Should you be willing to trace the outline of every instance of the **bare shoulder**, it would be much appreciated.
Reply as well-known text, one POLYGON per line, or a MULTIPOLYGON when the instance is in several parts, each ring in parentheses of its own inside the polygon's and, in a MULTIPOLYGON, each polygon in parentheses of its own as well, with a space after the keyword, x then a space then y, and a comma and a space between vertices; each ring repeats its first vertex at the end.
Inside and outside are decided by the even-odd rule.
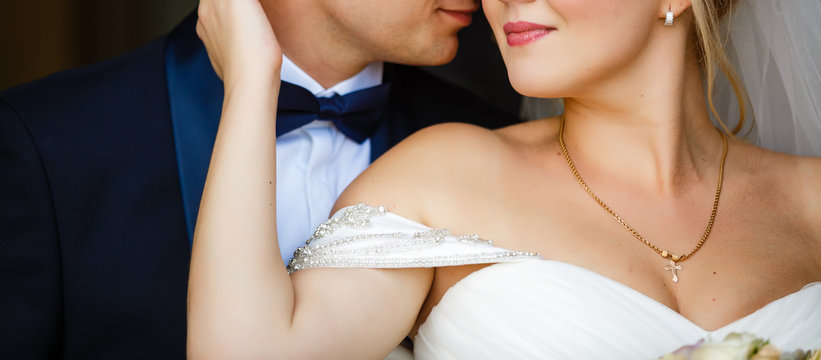
POLYGON ((821 183, 821 158, 817 157, 800 156, 773 151, 746 144, 742 144, 737 147, 741 154, 743 167, 741 170, 747 175, 756 177, 770 192, 777 192, 782 199, 787 199, 794 209, 798 211, 812 228, 821 236, 821 183))
POLYGON ((460 186, 465 186, 469 178, 476 176, 480 169, 493 169, 488 165, 498 161, 505 148, 504 139, 498 132, 469 124, 457 123, 447 123, 428 127, 412 135, 394 147, 378 159, 356 179, 342 194, 334 207, 334 212, 343 207, 362 202, 372 206, 379 205, 386 206, 390 211, 421 222, 426 216, 426 209, 435 208, 437 203, 449 201, 449 197, 458 196, 458 192, 449 191, 460 186))
POLYGON ((821 157, 801 157, 795 156, 796 171, 801 180, 801 189, 803 189, 805 202, 808 209, 808 214, 815 219, 815 223, 821 231, 821 157))
POLYGON ((818 246, 821 248, 821 158, 817 157, 794 156, 790 155, 793 159, 796 177, 796 200, 803 212, 803 218, 818 246))

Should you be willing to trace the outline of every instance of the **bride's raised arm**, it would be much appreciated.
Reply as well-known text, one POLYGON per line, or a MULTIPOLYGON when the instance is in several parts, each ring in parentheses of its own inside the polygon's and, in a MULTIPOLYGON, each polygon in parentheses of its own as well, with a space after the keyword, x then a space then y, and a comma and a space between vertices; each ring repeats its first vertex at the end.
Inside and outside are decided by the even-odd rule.
POLYGON ((281 51, 259 0, 201 0, 197 30, 204 42, 216 71, 224 81, 225 93, 222 116, 204 191, 196 230, 190 270, 188 312, 188 355, 192 358, 371 358, 388 353, 410 331, 430 285, 433 271, 429 269, 380 270, 372 269, 312 269, 289 276, 281 259, 276 230, 275 171, 275 123, 281 60, 281 51))

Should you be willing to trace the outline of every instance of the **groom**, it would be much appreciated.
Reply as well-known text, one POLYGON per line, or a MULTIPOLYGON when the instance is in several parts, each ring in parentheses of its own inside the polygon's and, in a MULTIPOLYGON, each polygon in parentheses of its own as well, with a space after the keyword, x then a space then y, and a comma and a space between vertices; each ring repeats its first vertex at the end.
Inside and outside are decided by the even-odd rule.
MULTIPOLYGON (((196 17, 191 16, 165 37, 127 55, 82 69, 66 72, 0 94, 0 357, 12 359, 164 359, 185 357, 186 291, 191 240, 223 97, 222 84, 212 70, 204 47, 195 34, 196 17)), ((328 214, 335 197, 370 162, 406 136, 427 125, 448 121, 470 122, 497 128, 517 120, 487 106, 466 92, 403 64, 434 65, 450 61, 457 49, 456 31, 466 26, 478 4, 475 0, 440 0, 435 7, 427 0, 362 0, 352 7, 348 0, 261 0, 286 56, 282 72, 283 84, 277 130, 277 203, 283 254, 290 254, 328 214)))

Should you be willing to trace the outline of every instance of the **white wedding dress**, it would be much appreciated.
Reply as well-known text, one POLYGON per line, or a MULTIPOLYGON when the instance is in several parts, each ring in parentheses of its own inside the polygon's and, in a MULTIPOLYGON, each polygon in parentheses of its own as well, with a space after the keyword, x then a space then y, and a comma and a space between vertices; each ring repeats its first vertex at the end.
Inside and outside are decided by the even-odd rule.
POLYGON ((729 332, 749 332, 764 338, 783 350, 821 349, 821 282, 813 283, 715 331, 704 330, 670 308, 616 281, 575 265, 542 259, 536 254, 502 249, 474 236, 453 237, 445 230, 432 229, 387 211, 359 204, 341 210, 319 227, 310 241, 296 252, 288 267, 291 272, 314 267, 359 267, 384 268, 429 267, 485 263, 495 263, 469 275, 450 288, 419 329, 414 341, 414 357, 422 359, 653 359, 704 338, 723 339, 729 332))

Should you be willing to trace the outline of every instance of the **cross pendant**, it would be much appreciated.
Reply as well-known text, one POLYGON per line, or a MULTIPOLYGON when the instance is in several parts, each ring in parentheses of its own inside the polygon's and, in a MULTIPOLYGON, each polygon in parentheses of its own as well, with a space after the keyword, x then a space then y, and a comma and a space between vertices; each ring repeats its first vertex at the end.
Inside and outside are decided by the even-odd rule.
POLYGON ((671 260, 670 260, 668 265, 665 266, 665 270, 670 271, 671 271, 673 275, 672 282, 677 283, 679 279, 678 278, 677 272, 678 270, 682 270, 683 268, 682 266, 675 263, 675 261, 671 260))

